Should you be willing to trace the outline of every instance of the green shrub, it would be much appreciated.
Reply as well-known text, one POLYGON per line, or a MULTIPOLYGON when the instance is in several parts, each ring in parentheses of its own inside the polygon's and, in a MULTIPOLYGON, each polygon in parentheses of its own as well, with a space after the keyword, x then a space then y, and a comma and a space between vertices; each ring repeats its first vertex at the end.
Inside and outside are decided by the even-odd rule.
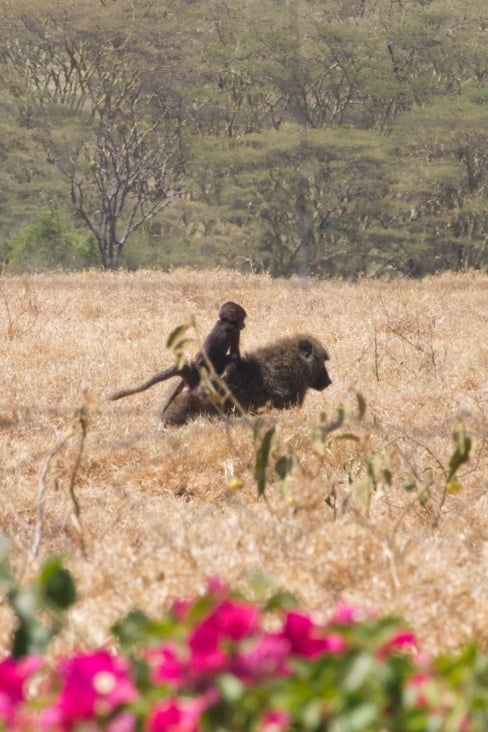
POLYGON ((55 269, 76 270, 98 265, 100 261, 94 238, 83 228, 78 229, 67 212, 61 208, 56 200, 48 200, 41 202, 36 216, 20 226, 11 237, 7 245, 7 256, 11 268, 16 271, 42 271, 55 269))

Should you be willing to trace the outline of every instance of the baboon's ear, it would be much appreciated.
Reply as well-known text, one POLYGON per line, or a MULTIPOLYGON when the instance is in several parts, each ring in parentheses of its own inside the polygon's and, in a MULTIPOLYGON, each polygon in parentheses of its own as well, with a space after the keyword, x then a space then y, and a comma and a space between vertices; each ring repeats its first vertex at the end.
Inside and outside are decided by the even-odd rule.
POLYGON ((312 343, 308 340, 304 339, 299 342, 299 348, 300 352, 304 357, 308 359, 312 355, 313 351, 313 347, 312 343))

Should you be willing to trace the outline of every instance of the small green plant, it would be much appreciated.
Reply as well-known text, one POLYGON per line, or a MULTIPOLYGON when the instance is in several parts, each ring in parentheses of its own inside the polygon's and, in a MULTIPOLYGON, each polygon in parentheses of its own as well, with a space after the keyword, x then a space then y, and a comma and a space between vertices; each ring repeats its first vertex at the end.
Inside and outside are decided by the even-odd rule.
POLYGON ((3 538, 0 547, 0 586, 15 614, 17 623, 12 642, 12 656, 16 659, 32 654, 42 653, 55 635, 59 633, 62 627, 66 611, 76 601, 76 591, 74 582, 70 573, 63 565, 62 557, 55 555, 51 556, 43 563, 34 580, 25 587, 19 586, 8 565, 8 542, 3 538))

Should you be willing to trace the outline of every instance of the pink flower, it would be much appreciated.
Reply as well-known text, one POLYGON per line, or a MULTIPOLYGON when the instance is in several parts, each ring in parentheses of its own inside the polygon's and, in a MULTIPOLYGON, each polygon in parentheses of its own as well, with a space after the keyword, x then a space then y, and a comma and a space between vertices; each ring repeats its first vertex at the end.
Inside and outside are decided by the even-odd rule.
POLYGON ((233 673, 244 681, 257 683, 265 677, 273 676, 282 676, 288 673, 287 661, 290 650, 290 644, 288 640, 275 634, 264 634, 257 642, 254 646, 239 653, 234 660, 232 670, 233 673))
POLYGON ((330 624, 349 625, 356 623, 360 616, 359 610, 353 606, 343 601, 339 601, 336 606, 330 620, 330 624))
POLYGON ((259 610, 252 604, 227 600, 223 600, 192 631, 188 642, 191 654, 190 663, 191 672, 194 677, 209 672, 215 673, 223 670, 228 666, 229 654, 226 648, 221 646, 221 642, 230 641, 236 642, 252 636, 258 628, 259 618, 259 610))
POLYGON ((151 648, 146 653, 146 658, 152 670, 151 678, 154 683, 160 682, 163 683, 171 683, 177 686, 181 686, 185 681, 186 664, 179 658, 177 645, 171 642, 169 642, 158 648, 151 648))
POLYGON ((61 661, 58 666, 58 674, 63 683, 58 699, 53 706, 45 709, 41 715, 41 725, 46 729, 55 726, 62 730, 72 730, 78 721, 91 719, 97 716, 104 716, 116 710, 118 706, 134 700, 138 695, 131 678, 129 664, 126 659, 114 656, 105 651, 97 651, 89 654, 81 654, 61 661))
POLYGON ((407 631, 400 631, 394 635, 392 639, 389 641, 388 646, 393 649, 400 649, 416 647, 417 641, 415 634, 411 632, 407 631))
POLYGON ((328 633, 325 637, 324 651, 328 653, 340 653, 346 649, 346 643, 343 637, 338 633, 328 633))
POLYGON ((412 675, 408 680, 406 684, 406 688, 412 699, 414 706, 423 708, 427 708, 429 704, 429 692, 435 683, 433 674, 426 672, 419 672, 412 675))
POLYGON ((259 624, 259 611, 257 607, 249 603, 240 603, 229 601, 224 601, 217 609, 218 619, 222 635, 235 641, 238 641, 251 636, 256 632, 259 624))
POLYGON ((289 641, 291 646, 290 651, 292 655, 302 656, 308 658, 314 658, 326 652, 335 652, 342 649, 345 646, 340 645, 337 634, 332 634, 328 637, 322 636, 322 629, 314 624, 308 615, 294 611, 287 613, 282 633, 281 635, 289 641))
POLYGON ((386 658, 390 653, 400 651, 415 651, 417 646, 417 640, 415 635, 409 631, 399 631, 386 643, 379 649, 377 654, 379 658, 386 658))
POLYGON ((27 656, 19 660, 9 657, 0 662, 0 721, 7 723, 12 723, 16 714, 17 708, 25 699, 25 684, 29 677, 39 669, 42 664, 42 657, 34 656, 27 656))
POLYGON ((280 710, 266 712, 262 721, 262 732, 282 732, 289 727, 291 720, 287 711, 280 710))
POLYGON ((198 732, 199 728, 199 720, 204 710, 208 707, 212 700, 210 696, 203 696, 198 698, 187 700, 180 700, 172 699, 166 700, 155 705, 149 716, 147 724, 147 732, 198 732))
POLYGON ((175 600, 171 606, 171 611, 174 615, 177 620, 181 622, 186 619, 191 608, 193 604, 188 600, 175 600))
POLYGON ((207 593, 212 594, 217 594, 222 595, 228 592, 228 588, 227 584, 221 581, 219 577, 212 576, 207 579, 207 593))
POLYGON ((107 732, 135 732, 136 728, 136 718, 134 714, 127 712, 122 712, 107 724, 106 729, 107 732))

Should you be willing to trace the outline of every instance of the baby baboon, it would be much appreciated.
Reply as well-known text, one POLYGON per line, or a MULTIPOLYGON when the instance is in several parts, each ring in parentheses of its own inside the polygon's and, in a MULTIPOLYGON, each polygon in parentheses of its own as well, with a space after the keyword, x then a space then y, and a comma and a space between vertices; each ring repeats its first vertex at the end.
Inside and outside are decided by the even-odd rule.
POLYGON ((218 375, 223 373, 227 365, 235 360, 240 361, 240 331, 246 327, 244 321, 247 315, 246 311, 236 303, 230 301, 223 304, 219 311, 219 319, 204 341, 202 349, 195 358, 195 363, 198 368, 210 364, 218 375))
POLYGON ((218 376, 222 375, 229 364, 235 361, 241 361, 240 349, 240 331, 245 328, 244 321, 247 315, 246 311, 236 303, 230 301, 223 304, 219 311, 219 319, 205 339, 201 351, 197 353, 190 367, 189 373, 183 374, 179 383, 169 397, 162 411, 162 416, 166 413, 172 403, 186 386, 190 389, 197 387, 200 381, 200 372, 202 368, 213 369, 218 376))
MULTIPOLYGON (((246 412, 252 413, 265 406, 282 409, 297 405, 301 405, 309 388, 320 391, 332 384, 324 363, 329 359, 327 352, 317 339, 304 333, 296 336, 281 339, 269 345, 257 349, 238 361, 228 364, 222 376, 222 381, 234 398, 246 412)), ((162 414, 163 423, 167 425, 182 424, 199 414, 216 414, 219 410, 206 394, 199 395, 189 391, 180 393, 162 414)), ((223 399, 222 409, 227 412, 232 411, 234 404, 233 399, 223 399)))
POLYGON ((229 301, 222 305, 219 312, 219 319, 206 338, 201 351, 196 355, 193 361, 183 364, 180 369, 175 365, 157 374, 140 386, 118 391, 112 394, 108 399, 116 400, 148 389, 157 383, 177 376, 181 377, 181 381, 171 395, 163 411, 168 407, 185 386, 194 389, 200 382, 200 369, 205 366, 211 371, 212 367, 217 375, 221 375, 229 363, 240 360, 240 332, 245 326, 246 311, 238 304, 229 301))

